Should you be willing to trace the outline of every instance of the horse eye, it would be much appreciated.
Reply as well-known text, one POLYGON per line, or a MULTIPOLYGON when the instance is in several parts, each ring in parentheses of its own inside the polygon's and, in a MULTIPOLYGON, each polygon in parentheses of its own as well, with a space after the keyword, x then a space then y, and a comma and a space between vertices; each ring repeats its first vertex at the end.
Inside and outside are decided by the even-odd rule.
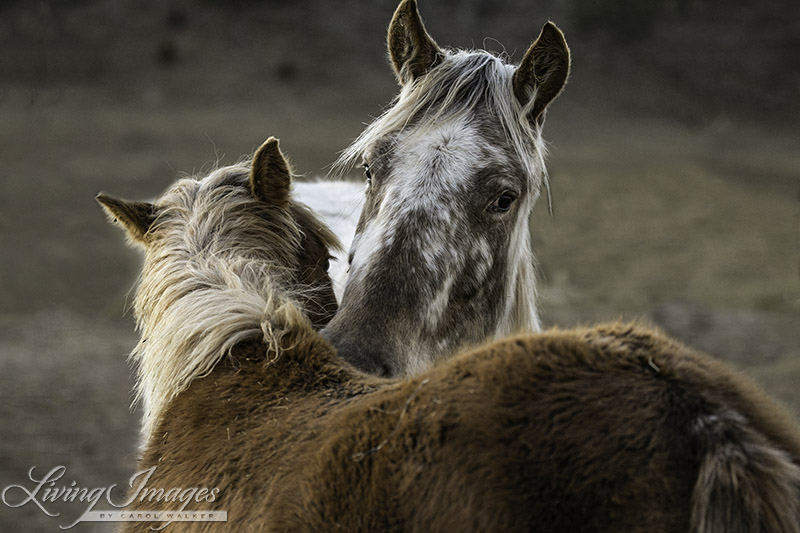
POLYGON ((372 176, 369 165, 365 162, 363 165, 366 181, 368 185, 371 185, 372 180, 372 176))
POLYGON ((503 193, 490 205, 490 210, 494 212, 507 212, 511 207, 515 199, 515 197, 508 193, 503 193))

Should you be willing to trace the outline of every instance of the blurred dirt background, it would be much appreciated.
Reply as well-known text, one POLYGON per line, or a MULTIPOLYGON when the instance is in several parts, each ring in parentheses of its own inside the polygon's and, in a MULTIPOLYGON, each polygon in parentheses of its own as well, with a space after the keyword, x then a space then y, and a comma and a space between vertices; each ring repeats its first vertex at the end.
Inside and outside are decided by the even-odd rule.
MULTIPOLYGON (((135 466, 138 415, 129 410, 132 380, 125 358, 137 339, 127 307, 139 265, 137 253, 125 247, 121 232, 108 225, 92 197, 100 190, 136 200, 155 196, 181 172, 207 171, 215 162, 232 163, 275 134, 299 171, 316 178, 397 92, 386 58, 384 38, 395 0, 235 0, 3 0, 0 4, 0 396, 0 489, 14 483, 32 487, 27 471, 35 465, 37 475, 61 464, 68 468, 61 484, 92 488, 126 483, 135 466)), ((573 74, 565 94, 553 105, 547 123, 553 214, 544 198, 537 207, 535 231, 545 323, 564 326, 610 319, 642 317, 746 372, 800 416, 800 103, 800 3, 791 0, 753 1, 518 0, 421 0, 420 8, 429 30, 441 45, 490 48, 518 60, 545 21, 552 18, 565 32, 573 52, 573 74)), ((15 509, 0 504, 0 531, 54 531, 84 509, 75 503, 52 507, 63 515, 53 519, 31 504, 15 509)), ((109 526, 81 524, 74 531, 108 531, 109 526)))

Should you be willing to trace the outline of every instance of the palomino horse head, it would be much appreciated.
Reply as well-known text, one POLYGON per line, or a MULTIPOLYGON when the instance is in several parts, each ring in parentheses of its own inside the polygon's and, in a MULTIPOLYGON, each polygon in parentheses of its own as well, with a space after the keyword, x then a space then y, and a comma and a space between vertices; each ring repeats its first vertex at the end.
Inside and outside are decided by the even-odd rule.
POLYGON ((97 198, 109 216, 124 228, 131 242, 145 249, 145 262, 133 307, 142 338, 130 357, 138 364, 137 400, 144 402, 143 434, 148 435, 167 401, 186 388, 192 379, 207 372, 238 343, 265 336, 266 314, 281 300, 289 299, 303 309, 315 327, 325 326, 337 308, 327 269, 330 249, 339 247, 338 240, 308 208, 294 201, 290 196, 291 172, 275 138, 270 138, 256 153, 251 162, 217 169, 202 179, 180 179, 154 202, 125 201, 101 194, 97 198))
POLYGON ((344 152, 339 164, 346 166, 362 160, 368 185, 367 196, 350 253, 350 273, 338 313, 324 332, 343 356, 358 367, 375 373, 397 375, 416 372, 461 346, 519 330, 539 331, 529 221, 532 207, 546 181, 541 130, 547 105, 561 92, 569 73, 569 51, 560 29, 548 22, 516 67, 485 51, 451 51, 440 48, 424 29, 414 0, 405 0, 399 5, 388 31, 389 54, 402 89, 392 106, 344 152))

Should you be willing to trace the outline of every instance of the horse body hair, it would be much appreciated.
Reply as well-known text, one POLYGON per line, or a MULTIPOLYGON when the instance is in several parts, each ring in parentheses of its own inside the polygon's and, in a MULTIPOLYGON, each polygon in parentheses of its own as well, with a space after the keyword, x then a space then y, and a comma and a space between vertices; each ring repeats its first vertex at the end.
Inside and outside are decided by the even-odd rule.
MULTIPOLYGON (((524 531, 627 531, 636 532, 797 531, 800 523, 800 433, 788 415, 745 380, 717 362, 641 325, 619 324, 512 337, 462 353, 413 378, 389 379, 367 376, 338 359, 334 350, 303 321, 277 318, 283 332, 279 353, 262 341, 241 343, 206 376, 196 380, 170 403, 149 442, 140 467, 157 466, 149 485, 156 487, 215 486, 222 489, 213 509, 228 510, 228 528, 273 531, 524 531)), ((189 523, 186 531, 212 531, 214 524, 189 523)), ((127 523, 123 531, 144 531, 149 525, 127 523)), ((151 508, 152 503, 134 503, 132 510, 151 508)), ((290 305, 282 313, 295 313, 290 305)))

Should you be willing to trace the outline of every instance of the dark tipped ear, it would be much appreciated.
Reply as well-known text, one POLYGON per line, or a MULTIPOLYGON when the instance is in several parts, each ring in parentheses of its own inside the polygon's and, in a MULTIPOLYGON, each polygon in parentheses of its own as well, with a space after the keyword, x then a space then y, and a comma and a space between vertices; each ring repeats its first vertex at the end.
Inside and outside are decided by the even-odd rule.
POLYGON ((289 199, 291 180, 291 172, 288 163, 280 150, 278 138, 270 137, 256 152, 253 159, 250 176, 250 187, 255 197, 269 204, 281 207, 285 206, 289 199))
POLYGON ((146 235, 157 216, 157 210, 153 204, 145 202, 136 202, 123 200, 108 196, 101 193, 96 196, 96 199, 101 205, 109 217, 125 229, 131 240, 135 242, 144 243, 146 235))
POLYGON ((529 117, 532 120, 539 120, 547 105, 559 95, 566 83, 570 68, 570 52, 563 34, 557 26, 551 22, 547 22, 536 40, 527 51, 513 77, 513 87, 516 97, 523 106, 527 105, 532 97, 535 98, 529 117))
POLYGON ((401 85, 406 84, 425 74, 442 60, 444 56, 443 52, 427 32, 421 19, 415 0, 403 0, 396 10, 389 26, 387 39, 389 54, 396 74, 401 85))

